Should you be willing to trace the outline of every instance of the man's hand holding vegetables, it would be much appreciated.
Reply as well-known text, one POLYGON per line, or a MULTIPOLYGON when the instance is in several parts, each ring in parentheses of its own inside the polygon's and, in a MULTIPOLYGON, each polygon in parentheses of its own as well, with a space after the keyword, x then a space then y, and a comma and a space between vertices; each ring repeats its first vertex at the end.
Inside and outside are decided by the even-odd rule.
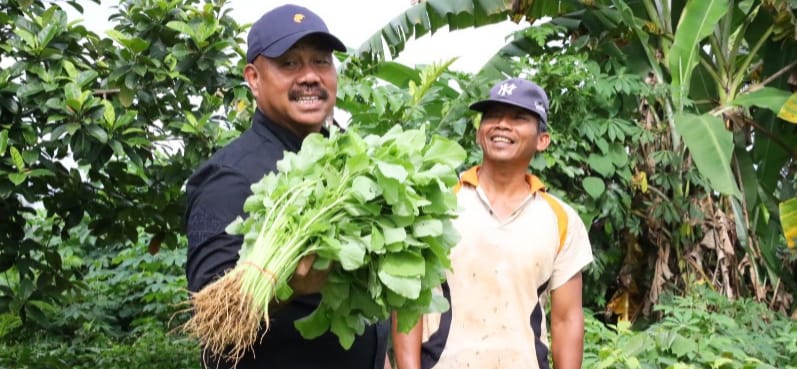
POLYGON ((461 235, 460 241, 451 251, 452 268, 442 289, 452 308, 441 316, 428 316, 409 334, 393 333, 395 356, 401 369, 517 368, 549 369, 549 346, 555 369, 581 369, 584 329, 581 270, 593 260, 586 227, 573 208, 548 193, 540 179, 528 173, 529 165, 535 154, 549 146, 548 119, 549 97, 539 86, 523 78, 510 78, 491 87, 489 98, 472 104, 470 108, 482 114, 476 138, 483 151, 482 164, 461 174, 457 190, 459 209, 454 225, 461 235), (548 340, 545 312, 548 295, 550 299, 551 344, 548 340))
POLYGON ((296 295, 306 295, 318 293, 320 292, 325 283, 330 269, 316 269, 312 267, 316 259, 316 254, 311 254, 302 258, 297 265, 296 271, 295 272, 289 283, 290 286, 296 295))
MULTIPOLYGON (((345 51, 345 47, 340 40, 330 33, 322 19, 308 9, 293 5, 284 5, 267 12, 249 29, 247 61, 243 74, 257 105, 251 128, 215 154, 192 174, 187 183, 186 231, 188 238, 187 276, 190 291, 197 292, 235 266, 243 240, 241 236, 228 234, 224 228, 239 216, 244 216, 243 204, 252 193, 250 185, 260 180, 267 173, 277 171, 276 165, 286 151, 298 152, 306 135, 317 132, 329 135, 323 125, 332 114, 337 92, 337 72, 333 61, 332 50, 345 51)), ((267 332, 237 363, 237 368, 317 368, 333 366, 343 368, 382 368, 385 361, 387 326, 382 324, 368 326, 365 332, 356 338, 350 349, 344 350, 334 335, 327 333, 313 340, 306 340, 295 330, 294 321, 307 315, 318 305, 320 297, 317 293, 324 284, 328 271, 312 269, 313 255, 302 258, 289 285, 294 289, 294 299, 280 302, 280 308, 272 315, 267 332)), ((236 363, 203 354, 203 366, 210 368, 233 367, 236 363)), ((264 276, 273 272, 260 268, 264 276)))

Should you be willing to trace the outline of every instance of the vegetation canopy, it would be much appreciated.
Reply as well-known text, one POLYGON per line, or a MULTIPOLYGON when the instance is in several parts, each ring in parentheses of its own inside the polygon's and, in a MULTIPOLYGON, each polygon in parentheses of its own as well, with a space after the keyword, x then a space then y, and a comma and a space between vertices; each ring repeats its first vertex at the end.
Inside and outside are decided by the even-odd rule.
MULTIPOLYGON (((616 349, 595 353, 602 367, 715 368, 794 367, 794 333, 788 317, 797 315, 797 200, 797 2, 791 0, 649 0, 462 1, 426 0, 408 8, 350 52, 340 54, 338 107, 350 114, 349 129, 363 135, 383 135, 398 125, 405 130, 420 129, 455 141, 467 153, 461 170, 481 159, 474 138, 479 118, 467 105, 487 94, 488 87, 507 76, 526 76, 541 85, 551 95, 550 129, 553 144, 529 165, 554 193, 575 206, 589 228, 596 260, 585 273, 585 303, 595 314, 589 329, 613 328, 616 349), (453 60, 432 60, 426 65, 408 66, 385 60, 410 46, 413 39, 448 27, 448 31, 506 21, 529 22, 527 28, 507 36, 507 43, 475 74, 448 69, 453 60), (770 326, 780 334, 757 334, 755 347, 738 344, 739 329, 720 316, 770 326), (723 309, 738 302, 755 312, 741 317, 723 309), (701 346, 703 334, 687 327, 713 329, 709 346, 701 346), (708 296, 715 304, 683 303, 708 296), (628 350, 625 342, 640 343, 645 350, 628 350), (677 336, 664 333, 664 327, 678 327, 677 336), (723 319, 723 324, 709 326, 706 319, 723 319)), ((100 36, 68 18, 62 6, 83 12, 79 1, 0 0, 0 319, 0 366, 66 368, 109 366, 183 368, 197 365, 196 341, 164 333, 187 320, 176 305, 189 298, 184 290, 183 183, 195 167, 249 126, 254 106, 241 76, 245 26, 235 22, 225 1, 173 0, 122 0, 111 15, 112 29, 100 36)), ((607 344, 587 333, 586 351, 607 344)))

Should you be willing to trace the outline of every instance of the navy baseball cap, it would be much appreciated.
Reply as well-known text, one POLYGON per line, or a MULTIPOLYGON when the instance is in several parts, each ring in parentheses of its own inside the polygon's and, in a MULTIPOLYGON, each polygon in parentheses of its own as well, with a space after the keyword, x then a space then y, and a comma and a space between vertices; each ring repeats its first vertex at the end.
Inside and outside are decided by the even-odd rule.
POLYGON ((325 23, 319 16, 308 9, 297 5, 288 4, 273 9, 262 16, 259 20, 254 23, 249 32, 248 39, 247 62, 252 63, 258 55, 274 58, 281 56, 297 42, 304 37, 311 35, 321 35, 333 50, 346 51, 346 47, 340 40, 330 33, 325 23))
POLYGON ((537 115, 543 128, 547 127, 547 114, 549 106, 549 102, 546 92, 538 85, 525 79, 517 78, 511 78, 498 83, 491 88, 489 98, 474 103, 470 105, 470 109, 476 111, 483 112, 490 106, 496 103, 501 103, 511 105, 531 111, 537 115))

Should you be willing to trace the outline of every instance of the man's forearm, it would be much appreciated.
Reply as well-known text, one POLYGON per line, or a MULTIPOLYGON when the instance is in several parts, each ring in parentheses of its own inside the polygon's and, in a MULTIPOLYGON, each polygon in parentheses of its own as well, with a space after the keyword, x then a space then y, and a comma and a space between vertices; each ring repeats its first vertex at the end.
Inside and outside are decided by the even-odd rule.
POLYGON ((572 317, 566 320, 559 322, 552 322, 552 352, 554 369, 580 369, 582 364, 584 340, 584 325, 583 314, 580 318, 576 317, 572 317))
POLYGON ((392 316, 392 327, 393 349, 396 361, 398 367, 393 369, 420 369, 420 356, 422 336, 423 326, 422 318, 415 327, 409 333, 403 333, 398 330, 397 325, 397 316, 395 311, 392 316))

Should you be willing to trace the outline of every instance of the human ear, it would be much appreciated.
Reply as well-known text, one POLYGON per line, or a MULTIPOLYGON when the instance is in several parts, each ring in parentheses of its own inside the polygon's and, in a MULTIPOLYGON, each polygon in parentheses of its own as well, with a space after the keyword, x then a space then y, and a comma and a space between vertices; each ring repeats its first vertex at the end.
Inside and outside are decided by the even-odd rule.
POLYGON ((258 72, 256 67, 252 63, 248 63, 244 68, 243 72, 243 76, 248 86, 253 93, 256 93, 258 86, 258 72))
POLYGON ((542 151, 546 149, 549 146, 550 142, 550 136, 549 134, 546 130, 545 132, 541 132, 538 134, 537 143, 537 151, 542 151))

